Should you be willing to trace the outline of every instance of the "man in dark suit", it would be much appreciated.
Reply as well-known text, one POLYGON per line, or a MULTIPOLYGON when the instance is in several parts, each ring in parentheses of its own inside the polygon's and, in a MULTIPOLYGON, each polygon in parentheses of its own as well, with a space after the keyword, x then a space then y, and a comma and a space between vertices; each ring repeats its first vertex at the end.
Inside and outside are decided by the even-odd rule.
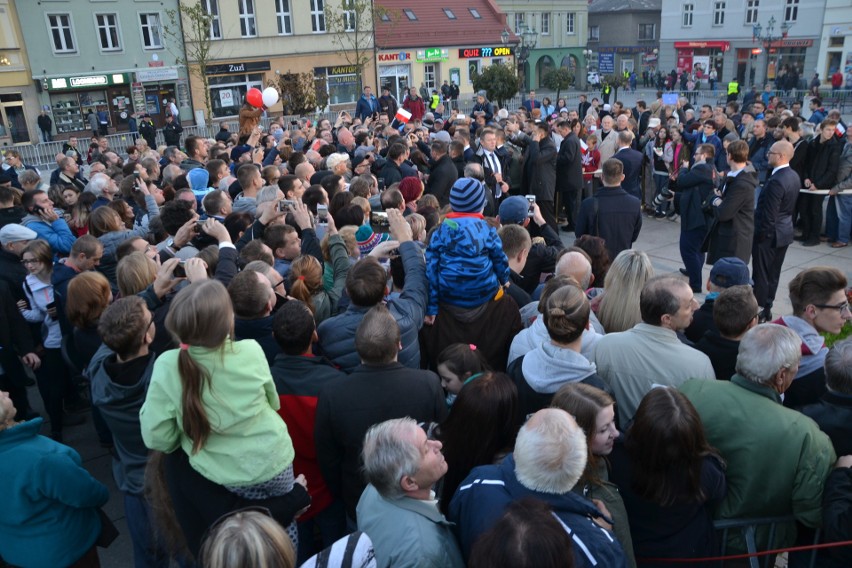
POLYGON ((707 239, 708 249, 707 263, 713 265, 717 260, 727 257, 737 257, 746 264, 750 261, 754 230, 754 213, 755 189, 758 184, 758 174, 747 164, 749 147, 745 141, 737 140, 728 145, 727 152, 727 159, 730 169, 717 198, 713 201, 714 209, 714 216, 707 239))
POLYGON ((431 153, 434 163, 424 192, 434 195, 438 200, 441 206, 449 204, 449 192, 455 182, 458 178, 458 171, 449 154, 448 144, 444 141, 436 140, 431 143, 431 153))
POLYGON ((495 206, 499 207, 501 200, 508 194, 509 186, 508 180, 512 155, 504 148, 497 148, 497 139, 496 132, 491 128, 484 128, 480 135, 480 147, 473 159, 484 167, 484 183, 494 198, 495 206))
POLYGON ((525 146, 524 159, 524 178, 523 189, 525 194, 534 194, 542 215, 552 229, 558 232, 558 227, 555 214, 554 201, 555 194, 557 149, 549 134, 549 129, 546 123, 541 122, 533 125, 530 135, 519 135, 513 139, 518 145, 525 146))
POLYGON ((680 252, 685 268, 680 271, 689 277, 689 282, 693 292, 700 293, 702 289, 702 269, 706 257, 701 248, 708 231, 710 219, 703 209, 703 204, 714 192, 717 176, 714 166, 714 147, 710 144, 700 144, 693 154, 694 164, 690 169, 684 162, 679 171, 675 188, 679 196, 681 227, 679 243, 680 252))
POLYGON ((584 182, 582 167, 582 153, 579 139, 573 131, 568 120, 561 120, 556 127, 558 134, 563 137, 558 153, 556 170, 557 174, 557 184, 556 188, 559 193, 566 212, 567 223, 561 230, 573 232, 580 206, 584 182))
POLYGON ((530 90, 529 93, 529 98, 522 103, 522 107, 527 110, 527 112, 531 114, 533 109, 540 108, 541 104, 536 98, 536 94, 534 90, 530 90))
POLYGON ((639 200, 625 191, 621 186, 624 179, 623 165, 619 160, 612 158, 603 163, 601 178, 603 186, 594 196, 587 198, 582 202, 575 226, 575 234, 577 238, 587 234, 603 238, 610 256, 613 260, 622 251, 630 248, 638 237, 642 224, 642 218, 639 200))
POLYGON ((772 320, 771 309, 775 296, 783 263, 788 247, 794 240, 794 233, 792 219, 799 191, 802 186, 798 174, 789 167, 789 163, 794 154, 794 148, 788 141, 782 140, 773 144, 768 154, 771 172, 759 196, 755 210, 755 231, 752 254, 753 258, 753 275, 755 296, 762 310, 759 320, 763 322, 772 320))
POLYGON ((629 194, 635 197, 641 201, 641 188, 640 184, 642 163, 644 157, 642 153, 632 148, 634 138, 634 134, 629 130, 626 130, 618 132, 617 145, 619 150, 612 156, 622 162, 623 168, 624 180, 621 187, 629 194))
POLYGON ((588 102, 585 94, 581 94, 579 97, 578 112, 578 116, 581 121, 585 119, 586 114, 591 106, 591 103, 588 102))

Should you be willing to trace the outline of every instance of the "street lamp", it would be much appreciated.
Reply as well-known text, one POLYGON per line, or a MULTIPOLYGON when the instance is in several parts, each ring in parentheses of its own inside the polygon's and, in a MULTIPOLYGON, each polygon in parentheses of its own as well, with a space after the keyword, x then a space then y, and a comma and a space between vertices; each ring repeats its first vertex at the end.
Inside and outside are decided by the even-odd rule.
POLYGON ((502 31, 500 36, 502 45, 506 45, 509 41, 510 35, 509 31, 504 28, 504 30, 502 31))
POLYGON ((775 35, 775 25, 777 22, 773 15, 768 22, 765 29, 758 23, 753 26, 753 42, 763 42, 766 52, 766 58, 764 79, 764 83, 768 83, 768 70, 770 59, 770 52, 773 42, 786 38, 793 23, 785 22, 780 25, 780 35, 775 35))
POLYGON ((582 51, 582 55, 584 56, 585 63, 585 67, 587 72, 586 77, 586 87, 587 91, 590 88, 589 81, 590 64, 593 59, 594 53, 591 48, 587 48, 582 51))
POLYGON ((526 88, 526 64, 529 58, 531 49, 535 48, 537 44, 538 34, 535 30, 526 25, 524 25, 517 34, 520 38, 520 43, 517 48, 517 58, 519 61, 519 68, 523 74, 524 88, 526 88))

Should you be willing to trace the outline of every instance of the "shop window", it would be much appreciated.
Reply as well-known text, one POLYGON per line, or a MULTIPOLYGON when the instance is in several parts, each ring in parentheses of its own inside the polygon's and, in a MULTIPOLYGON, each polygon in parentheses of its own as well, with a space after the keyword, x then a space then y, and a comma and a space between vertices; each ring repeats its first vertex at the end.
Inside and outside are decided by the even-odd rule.
POLYGON ((346 73, 328 74, 325 72, 338 69, 344 71, 353 70, 344 67, 340 68, 325 68, 314 70, 319 73, 316 77, 316 81, 318 90, 323 90, 328 93, 329 98, 328 102, 333 105, 350 103, 356 101, 360 95, 358 92, 358 78, 357 73, 346 73))
POLYGON ((202 5, 207 14, 211 15, 210 34, 209 36, 211 40, 215 40, 222 39, 221 24, 219 9, 218 0, 202 0, 202 5))
POLYGON ((290 0, 276 0, 276 12, 278 27, 278 31, 279 35, 290 35, 293 33, 292 28, 292 19, 290 7, 290 0))
POLYGON ((550 35, 550 13, 541 13, 540 31, 541 35, 550 35))
POLYGON ((693 27, 693 19, 694 7, 693 3, 683 4, 682 11, 682 27, 693 27))
POLYGON ((76 46, 70 14, 46 14, 47 20, 52 42, 53 50, 56 53, 76 53, 76 46))
POLYGON ((566 14, 566 35, 575 35, 575 13, 570 12, 566 14))
POLYGON ((245 75, 234 75, 209 78, 213 117, 237 116, 248 89, 253 88, 263 89, 263 74, 249 74, 245 75))
POLYGON ((99 41, 101 51, 121 51, 121 46, 119 36, 119 31, 117 14, 95 14, 95 18, 99 41))
POLYGON ((161 33, 160 15, 157 13, 144 13, 139 15, 140 21, 142 42, 145 49, 159 49, 163 48, 161 33))
POLYGON ((326 29, 324 7, 324 0, 311 0, 310 4, 311 10, 312 31, 315 33, 324 33, 326 29))
POLYGON ((639 24, 638 29, 638 38, 640 41, 645 40, 655 40, 655 24, 639 24))
POLYGON ((239 0, 240 25, 241 35, 243 37, 254 37, 257 35, 256 30, 256 20, 254 6, 254 0, 239 0))
POLYGON ((758 23, 758 16, 759 0, 747 0, 746 8, 746 12, 745 23, 751 25, 758 23))

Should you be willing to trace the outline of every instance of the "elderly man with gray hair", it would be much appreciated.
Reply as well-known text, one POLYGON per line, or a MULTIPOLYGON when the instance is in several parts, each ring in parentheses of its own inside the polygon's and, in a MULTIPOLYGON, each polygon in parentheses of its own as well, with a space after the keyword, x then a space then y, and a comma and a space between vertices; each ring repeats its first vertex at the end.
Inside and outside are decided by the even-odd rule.
POLYGON ((119 189, 114 180, 104 173, 99 172, 92 175, 88 183, 85 188, 85 191, 91 193, 96 196, 96 200, 92 205, 92 210, 110 203, 118 193, 119 189))
POLYGON ((366 433, 363 450, 364 473, 369 484, 364 491, 357 506, 358 529, 366 533, 374 543, 377 568, 433 566, 460 568, 465 566, 450 524, 439 510, 433 487, 447 472, 447 464, 441 452, 442 443, 429 439, 414 419, 405 417, 386 421, 372 426, 366 433))
MULTIPOLYGON (((718 449, 727 466, 728 493, 717 509, 717 517, 723 519, 793 516, 806 527, 817 527, 821 525, 824 483, 836 458, 831 442, 812 419, 781 404, 783 395, 796 376, 801 356, 801 339, 793 330, 777 324, 762 324, 751 329, 741 338, 735 374, 730 381, 688 381, 679 388, 694 405, 702 420, 709 444, 718 449)), ((772 544, 778 549, 794 544, 796 531, 794 523, 779 523, 776 527, 776 537, 772 544)), ((759 550, 768 545, 766 532, 757 533, 759 550)), ((735 549, 743 548, 741 542, 728 542, 735 549)))
POLYGON ((572 416, 560 409, 551 408, 537 411, 519 431, 514 451, 499 464, 476 467, 460 485, 450 504, 450 519, 457 523, 457 533, 464 555, 468 556, 474 541, 495 524, 510 503, 526 498, 532 498, 547 503, 573 542, 574 567, 604 566, 617 568, 627 566, 623 549, 610 531, 611 527, 606 510, 602 514, 592 502, 571 491, 584 471, 587 461, 587 447, 585 435, 572 416))

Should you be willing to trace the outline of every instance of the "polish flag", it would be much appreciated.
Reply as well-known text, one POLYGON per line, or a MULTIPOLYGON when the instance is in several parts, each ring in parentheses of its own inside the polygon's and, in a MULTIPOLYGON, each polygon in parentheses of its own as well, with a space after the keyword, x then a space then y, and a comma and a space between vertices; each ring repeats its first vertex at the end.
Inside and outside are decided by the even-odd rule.
POLYGON ((403 108, 399 108, 396 113, 395 120, 399 121, 400 123, 405 124, 411 119, 412 113, 407 111, 403 108))

